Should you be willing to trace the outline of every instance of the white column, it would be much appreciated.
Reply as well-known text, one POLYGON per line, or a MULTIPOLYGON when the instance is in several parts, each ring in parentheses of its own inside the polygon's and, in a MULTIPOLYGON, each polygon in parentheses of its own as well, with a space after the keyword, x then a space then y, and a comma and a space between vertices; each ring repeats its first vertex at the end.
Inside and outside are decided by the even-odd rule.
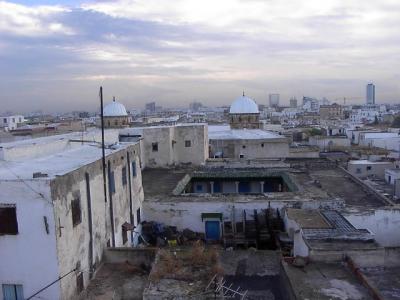
POLYGON ((210 193, 213 194, 214 192, 214 182, 212 181, 210 181, 210 193))
POLYGON ((260 192, 263 193, 264 191, 264 186, 265 182, 264 181, 260 181, 260 188, 261 188, 260 192))
POLYGON ((239 193, 239 181, 235 181, 236 193, 239 193))

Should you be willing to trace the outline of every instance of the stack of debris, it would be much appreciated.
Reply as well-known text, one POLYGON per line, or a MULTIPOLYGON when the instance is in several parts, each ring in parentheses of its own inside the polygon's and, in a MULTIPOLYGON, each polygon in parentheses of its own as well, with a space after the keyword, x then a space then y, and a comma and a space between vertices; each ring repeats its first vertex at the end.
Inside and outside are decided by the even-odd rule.
POLYGON ((142 222, 142 235, 146 242, 154 246, 162 247, 169 245, 184 245, 196 241, 200 240, 204 241, 205 239, 204 233, 195 232, 189 229, 185 229, 182 231, 178 231, 176 226, 165 226, 164 224, 151 221, 152 222, 142 222))

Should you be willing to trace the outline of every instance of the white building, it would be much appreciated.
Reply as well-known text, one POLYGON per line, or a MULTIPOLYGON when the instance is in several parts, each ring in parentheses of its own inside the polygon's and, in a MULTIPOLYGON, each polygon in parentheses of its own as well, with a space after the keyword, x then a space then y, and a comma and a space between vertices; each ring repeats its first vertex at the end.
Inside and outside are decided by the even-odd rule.
POLYGON ((115 144, 106 148, 106 168, 103 174, 102 149, 97 142, 81 144, 74 134, 69 134, 2 144, 0 156, 0 283, 2 288, 0 299, 26 299, 41 291, 34 299, 71 299, 78 295, 87 285, 95 270, 100 266, 104 249, 108 246, 128 246, 138 243, 136 233, 132 232, 133 226, 139 226, 143 196, 138 144, 115 144))
POLYGON ((0 128, 3 128, 4 131, 8 131, 16 129, 19 126, 25 122, 24 116, 20 115, 14 115, 10 116, 4 116, 0 117, 1 122, 0 123, 0 128))
POLYGON ((387 150, 396 151, 400 151, 400 136, 398 133, 386 132, 367 132, 363 133, 360 133, 359 145, 371 147, 375 147, 382 148, 387 150))
POLYGON ((385 170, 389 168, 393 168, 393 163, 389 161, 380 161, 358 160, 352 160, 348 162, 347 170, 353 175, 360 178, 364 178, 370 176, 375 176, 375 177, 383 179, 385 176, 385 170))
POLYGON ((390 184, 393 185, 395 185, 396 181, 400 180, 400 169, 392 168, 394 169, 386 169, 385 172, 385 181, 390 184))

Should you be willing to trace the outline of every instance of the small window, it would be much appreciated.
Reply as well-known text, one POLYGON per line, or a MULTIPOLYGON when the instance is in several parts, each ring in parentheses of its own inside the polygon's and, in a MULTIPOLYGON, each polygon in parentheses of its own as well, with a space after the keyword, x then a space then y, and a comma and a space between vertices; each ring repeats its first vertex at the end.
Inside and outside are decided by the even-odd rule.
POLYGON ((361 169, 359 168, 357 168, 356 171, 357 174, 360 174, 361 173, 361 169))
POLYGON ((245 149, 246 147, 246 145, 242 145, 242 148, 245 149))
POLYGON ((368 166, 366 167, 367 171, 371 170, 373 168, 370 166, 368 166))
POLYGON ((186 140, 185 143, 185 147, 191 147, 191 141, 190 140, 186 140))
POLYGON ((139 225, 141 221, 141 212, 139 207, 137 210, 137 224, 139 225))
POLYGON ((111 192, 111 193, 115 193, 115 184, 114 171, 111 171, 109 174, 109 188, 111 192))
POLYGON ((152 143, 152 151, 154 152, 158 152, 158 143, 156 142, 157 143, 152 143))
POLYGON ((4 204, 0 206, 0 235, 5 234, 11 235, 15 235, 18 234, 18 226, 16 213, 16 209, 15 205, 12 205, 4 204))
POLYGON ((264 147, 264 143, 263 144, 262 142, 261 147, 264 147))
POLYGON ((84 283, 83 272, 80 272, 77 276, 76 278, 77 292, 79 295, 84 289, 84 283))
POLYGON ((136 161, 133 161, 131 165, 132 165, 132 177, 136 177, 137 176, 136 165, 136 161))
POLYGON ((23 300, 24 298, 23 291, 23 287, 22 285, 10 284, 4 284, 2 285, 3 295, 3 299, 6 300, 23 300))
POLYGON ((74 227, 81 223, 81 208, 80 199, 79 197, 77 198, 72 200, 71 203, 72 218, 72 222, 74 227))
POLYGON ((12 118, 12 122, 15 123, 15 118, 12 118))
POLYGON ((128 236, 127 229, 125 226, 122 226, 122 239, 124 245, 128 240, 128 236))
POLYGON ((240 153, 239 158, 244 158, 244 156, 245 155, 241 154, 240 153))
POLYGON ((126 186, 127 182, 127 178, 126 167, 123 167, 122 170, 122 182, 123 186, 126 186))
POLYGON ((4 118, 3 120, 3 124, 4 122, 6 125, 7 121, 7 118, 4 118))

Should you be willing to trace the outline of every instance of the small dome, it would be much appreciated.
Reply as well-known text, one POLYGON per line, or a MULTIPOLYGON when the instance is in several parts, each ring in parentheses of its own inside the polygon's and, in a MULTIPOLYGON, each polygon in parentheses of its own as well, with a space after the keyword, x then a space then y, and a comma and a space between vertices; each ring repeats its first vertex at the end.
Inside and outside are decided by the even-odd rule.
POLYGON ((230 107, 230 109, 229 113, 232 114, 258 114, 259 112, 258 106, 253 99, 243 95, 235 100, 230 107))
POLYGON ((128 115, 124 105, 114 100, 110 103, 105 106, 103 112, 105 117, 111 117, 126 116, 128 115))

